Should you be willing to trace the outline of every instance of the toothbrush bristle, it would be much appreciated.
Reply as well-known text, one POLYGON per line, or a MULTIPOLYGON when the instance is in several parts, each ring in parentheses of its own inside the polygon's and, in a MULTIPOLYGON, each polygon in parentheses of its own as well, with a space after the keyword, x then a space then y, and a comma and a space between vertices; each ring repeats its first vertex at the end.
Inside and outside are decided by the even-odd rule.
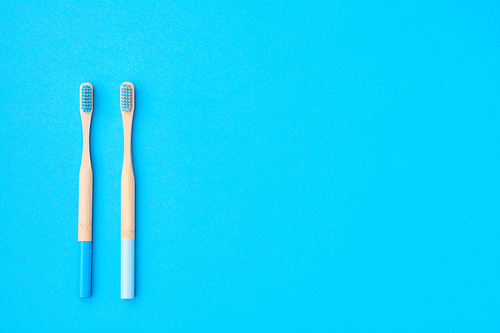
POLYGON ((81 87, 81 110, 84 112, 90 112, 92 109, 93 98, 92 97, 92 89, 90 85, 91 84, 83 84, 81 87))
POLYGON ((129 112, 132 110, 133 106, 133 93, 131 85, 127 83, 123 83, 121 86, 120 93, 121 97, 120 101, 121 109, 122 112, 129 112))

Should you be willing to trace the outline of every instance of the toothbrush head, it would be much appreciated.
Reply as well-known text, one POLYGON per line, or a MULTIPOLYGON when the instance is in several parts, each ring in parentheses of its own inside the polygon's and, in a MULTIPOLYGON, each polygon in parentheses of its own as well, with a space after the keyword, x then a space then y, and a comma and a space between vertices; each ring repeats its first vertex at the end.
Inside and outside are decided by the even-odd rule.
POLYGON ((121 84, 120 91, 120 101, 121 111, 124 112, 129 112, 134 110, 135 103, 134 96, 134 87, 132 83, 128 82, 125 82, 121 84))
POLYGON ((81 84, 80 89, 80 110, 83 112, 91 112, 93 109, 93 88, 91 84, 86 82, 81 84))

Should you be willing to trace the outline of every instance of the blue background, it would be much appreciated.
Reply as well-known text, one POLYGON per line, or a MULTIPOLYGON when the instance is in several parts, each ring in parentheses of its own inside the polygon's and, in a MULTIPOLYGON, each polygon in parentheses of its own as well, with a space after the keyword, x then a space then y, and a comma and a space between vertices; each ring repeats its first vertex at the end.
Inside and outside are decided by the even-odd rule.
POLYGON ((499 304, 499 98, 500 4, 495 1, 412 1, 366 2, 336 1, 158 2, 5 1, 0 4, 0 172, 1 268, 0 327, 2 332, 37 331, 97 331, 106 330, 250 332, 266 331, 499 332, 499 304), (119 85, 126 80, 135 84, 137 98, 133 135, 133 152, 137 189, 137 299, 129 301, 120 300, 120 180, 123 150, 122 122, 119 107, 119 85), (91 133, 91 150, 94 174, 94 229, 93 298, 81 300, 77 296, 78 251, 77 238, 78 185, 82 140, 78 87, 85 80, 95 85, 95 105, 91 133))

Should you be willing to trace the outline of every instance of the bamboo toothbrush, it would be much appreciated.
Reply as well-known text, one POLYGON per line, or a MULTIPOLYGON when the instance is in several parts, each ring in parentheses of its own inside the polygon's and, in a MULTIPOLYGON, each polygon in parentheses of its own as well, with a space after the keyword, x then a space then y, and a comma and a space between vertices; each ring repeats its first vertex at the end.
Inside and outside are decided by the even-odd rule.
POLYGON ((133 171, 131 145, 132 124, 135 105, 134 87, 132 83, 128 82, 123 82, 120 88, 120 103, 123 122, 124 136, 124 156, 121 180, 121 299, 132 299, 135 295, 135 180, 133 171))
POLYGON ((93 175, 90 156, 89 142, 91 118, 93 111, 93 86, 89 83, 83 83, 80 87, 80 111, 82 123, 83 135, 83 144, 82 159, 79 177, 79 202, 78 225, 78 240, 80 244, 80 269, 79 298, 86 298, 91 296, 91 277, 92 255, 92 212, 93 190, 93 175))

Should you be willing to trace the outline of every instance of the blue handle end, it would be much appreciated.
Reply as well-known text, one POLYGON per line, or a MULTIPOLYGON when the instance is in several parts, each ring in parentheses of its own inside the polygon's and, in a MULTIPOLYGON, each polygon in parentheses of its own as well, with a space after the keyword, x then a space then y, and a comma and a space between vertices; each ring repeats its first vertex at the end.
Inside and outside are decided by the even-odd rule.
POLYGON ((135 239, 121 239, 121 299, 133 299, 135 296, 135 239))
POLYGON ((91 296, 91 277, 92 255, 92 241, 80 241, 80 279, 79 298, 87 298, 91 296))

